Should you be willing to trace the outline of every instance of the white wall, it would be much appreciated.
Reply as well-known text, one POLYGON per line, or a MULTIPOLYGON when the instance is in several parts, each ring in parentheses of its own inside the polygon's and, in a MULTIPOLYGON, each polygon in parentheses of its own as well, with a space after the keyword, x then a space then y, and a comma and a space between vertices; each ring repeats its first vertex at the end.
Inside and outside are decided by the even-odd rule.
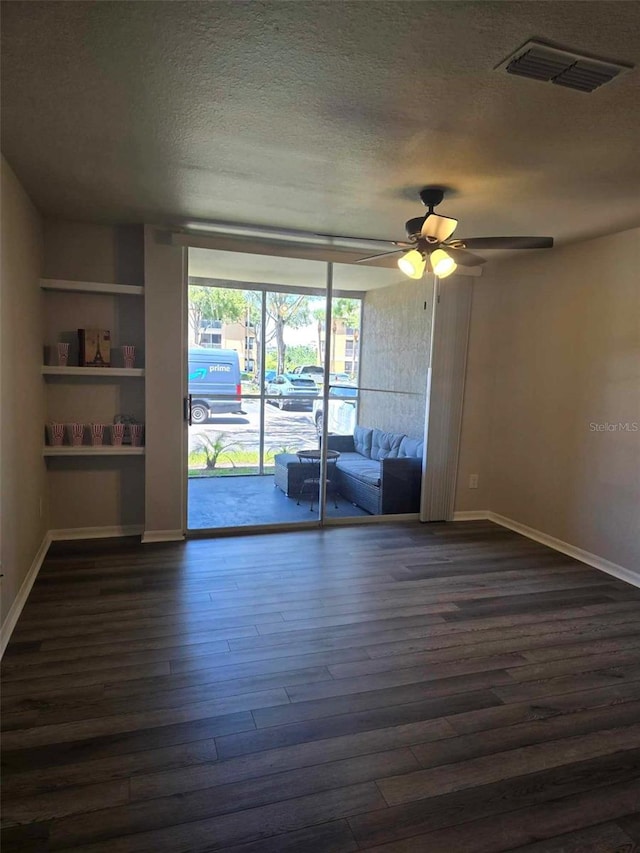
POLYGON ((43 430, 45 420, 42 372, 42 340, 41 293, 39 285, 43 259, 42 220, 3 156, 1 162, 1 184, 2 214, 0 226, 0 388, 1 392, 0 439, 0 492, 2 584, 2 604, 1 617, 4 622, 38 552, 48 526, 46 471, 42 454, 43 430))
POLYGON ((640 228, 626 232, 494 264, 474 286, 474 290, 456 510, 490 510, 626 568, 640 572, 640 252, 640 228), (629 424, 629 431, 613 430, 594 431, 592 424, 629 424), (468 489, 469 473, 480 473, 479 490, 468 489))
POLYGON ((186 426, 183 417, 184 378, 186 374, 186 354, 183 344, 185 294, 182 281, 186 276, 186 250, 172 244, 164 231, 145 225, 145 329, 147 358, 146 377, 146 461, 145 540, 178 538, 182 536, 184 521, 184 467, 186 426))

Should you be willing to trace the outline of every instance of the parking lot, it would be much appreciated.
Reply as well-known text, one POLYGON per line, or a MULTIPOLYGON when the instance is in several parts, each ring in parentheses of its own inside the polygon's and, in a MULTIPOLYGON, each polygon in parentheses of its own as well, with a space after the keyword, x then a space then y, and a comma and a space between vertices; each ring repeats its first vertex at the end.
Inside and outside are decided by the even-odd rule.
MULTIPOLYGON (((293 409, 281 410, 266 402, 265 407, 265 449, 277 452, 285 448, 294 450, 319 446, 311 410, 300 406, 293 409)), ((203 433, 212 434, 223 433, 228 441, 234 443, 239 449, 258 451, 260 430, 260 401, 243 399, 242 407, 245 415, 222 414, 213 416, 208 423, 200 425, 192 425, 189 430, 189 451, 197 449, 197 436, 203 433)))

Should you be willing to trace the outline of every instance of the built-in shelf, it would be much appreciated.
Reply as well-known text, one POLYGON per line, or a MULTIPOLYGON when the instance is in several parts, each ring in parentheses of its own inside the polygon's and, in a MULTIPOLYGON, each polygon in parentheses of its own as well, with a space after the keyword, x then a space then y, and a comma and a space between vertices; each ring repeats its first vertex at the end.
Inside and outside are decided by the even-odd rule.
POLYGON ((40 279, 40 287, 45 290, 111 294, 117 295, 140 296, 144 296, 144 287, 140 286, 122 285, 111 283, 79 281, 71 280, 49 279, 40 279))
POLYGON ((45 446, 43 450, 43 456, 111 456, 119 455, 123 456, 136 455, 144 455, 145 451, 144 446, 132 446, 128 445, 118 446, 107 445, 95 446, 88 445, 76 446, 45 446))
POLYGON ((123 377, 143 377, 145 373, 144 368, 105 368, 93 367, 42 365, 42 374, 45 376, 60 376, 75 377, 84 376, 99 377, 105 379, 123 377))

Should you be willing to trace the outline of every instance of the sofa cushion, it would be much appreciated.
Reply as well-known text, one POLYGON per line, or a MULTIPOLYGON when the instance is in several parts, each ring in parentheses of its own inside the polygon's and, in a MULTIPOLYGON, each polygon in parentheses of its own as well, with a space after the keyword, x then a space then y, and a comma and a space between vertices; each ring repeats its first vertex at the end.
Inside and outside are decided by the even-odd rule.
POLYGON ((379 461, 385 458, 394 458, 398 456, 398 451, 404 435, 385 432, 378 429, 373 429, 371 448, 371 458, 379 461))
POLYGON ((359 426, 356 426, 354 430, 354 447, 359 454, 367 459, 371 457, 372 429, 359 426))
POLYGON ((380 463, 364 457, 358 453, 343 453, 336 462, 336 466, 338 470, 358 480, 374 486, 379 487, 381 478, 380 469, 380 463))
POLYGON ((407 457, 413 457, 422 459, 423 453, 423 442, 418 439, 414 439, 404 436, 400 444, 398 451, 398 457, 404 458, 407 457))

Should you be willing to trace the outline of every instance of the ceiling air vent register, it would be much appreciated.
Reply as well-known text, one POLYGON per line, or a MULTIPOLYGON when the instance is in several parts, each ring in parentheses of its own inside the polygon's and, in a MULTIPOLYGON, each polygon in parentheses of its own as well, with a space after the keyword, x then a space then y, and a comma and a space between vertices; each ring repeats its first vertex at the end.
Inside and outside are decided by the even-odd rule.
POLYGON ((591 92, 614 79, 619 75, 632 69, 632 66, 606 61, 558 48, 552 47, 542 42, 529 41, 499 64, 495 69, 511 74, 558 85, 584 92, 591 92))

